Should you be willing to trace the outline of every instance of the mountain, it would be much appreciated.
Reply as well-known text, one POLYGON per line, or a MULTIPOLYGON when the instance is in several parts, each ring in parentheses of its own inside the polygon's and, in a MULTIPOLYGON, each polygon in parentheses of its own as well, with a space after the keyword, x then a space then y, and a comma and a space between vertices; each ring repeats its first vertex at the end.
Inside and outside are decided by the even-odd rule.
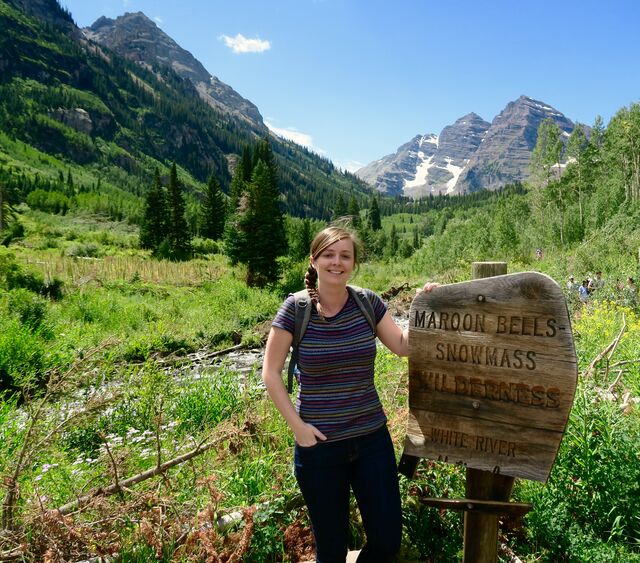
POLYGON ((114 20, 103 16, 83 31, 86 37, 137 63, 151 66, 159 64, 171 67, 178 75, 192 82, 203 99, 217 110, 246 121, 262 135, 268 132, 258 108, 251 102, 244 98, 228 85, 211 75, 191 53, 181 47, 142 12, 124 14, 114 20))
POLYGON ((456 189, 457 193, 471 192, 483 189, 496 189, 505 185, 527 180, 530 174, 528 169, 531 155, 537 141, 537 129, 544 119, 550 118, 557 124, 566 139, 574 128, 574 123, 557 110, 544 103, 521 95, 516 101, 510 102, 500 114, 495 117, 480 146, 469 161, 461 175, 456 189))
POLYGON ((9 0, 15 7, 24 12, 60 29, 76 38, 80 38, 82 34, 74 23, 70 13, 59 5, 57 0, 9 0))
MULTIPOLYGON (((215 175, 224 191, 228 191, 234 167, 244 148, 269 135, 257 108, 226 85, 217 84, 200 63, 159 30, 142 14, 124 17, 126 25, 142 25, 137 46, 122 54, 87 38, 55 0, 0 0, 0 174, 10 174, 24 198, 37 185, 46 191, 73 168, 73 175, 83 177, 82 185, 70 190, 70 197, 81 188, 93 194, 73 201, 93 199, 95 212, 127 200, 125 216, 131 217, 130 209, 140 209, 140 197, 152 183, 155 168, 166 174, 174 161, 190 199, 199 199, 209 175, 215 175), (208 80, 211 89, 205 91, 203 84, 208 80), (214 101, 214 91, 221 92, 214 101)), ((371 196, 371 187, 353 175, 336 169, 329 160, 287 140, 270 137, 277 165, 283 210, 292 215, 329 219, 339 195, 346 201, 353 195, 362 206, 371 196)), ((93 32, 120 37, 122 32, 107 33, 113 26, 106 20, 93 32)))
POLYGON ((433 134, 419 135, 400 147, 395 154, 386 156, 357 171, 356 175, 374 186, 379 190, 394 195, 404 195, 416 198, 433 193, 452 193, 459 176, 466 164, 478 148, 490 124, 486 122, 475 113, 471 113, 459 119, 452 125, 445 127, 439 137, 433 134))
POLYGON ((431 194, 453 193, 458 194, 487 189, 494 190, 506 185, 526 181, 530 174, 528 169, 531 155, 536 143, 538 127, 544 119, 551 118, 559 127, 566 139, 574 128, 573 122, 557 110, 542 102, 521 95, 517 100, 510 102, 490 124, 474 113, 466 115, 443 129, 439 136, 432 134, 415 136, 409 143, 401 146, 395 154, 386 156, 358 170, 355 174, 381 191, 395 195, 401 194, 416 198, 431 194))

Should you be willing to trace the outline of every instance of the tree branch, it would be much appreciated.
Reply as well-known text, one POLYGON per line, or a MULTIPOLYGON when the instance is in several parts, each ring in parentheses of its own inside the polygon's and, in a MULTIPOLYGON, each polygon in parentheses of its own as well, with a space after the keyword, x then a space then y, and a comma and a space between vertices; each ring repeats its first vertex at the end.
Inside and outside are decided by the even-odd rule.
POLYGON ((167 461, 148 470, 121 481, 111 484, 106 487, 99 487, 93 490, 79 498, 53 510, 62 515, 66 515, 84 507, 93 499, 100 496, 108 496, 118 492, 123 488, 131 486, 151 478, 157 475, 162 474, 172 467, 179 465, 203 453, 212 448, 221 441, 231 437, 231 433, 229 432, 208 443, 199 445, 194 449, 182 455, 167 461))

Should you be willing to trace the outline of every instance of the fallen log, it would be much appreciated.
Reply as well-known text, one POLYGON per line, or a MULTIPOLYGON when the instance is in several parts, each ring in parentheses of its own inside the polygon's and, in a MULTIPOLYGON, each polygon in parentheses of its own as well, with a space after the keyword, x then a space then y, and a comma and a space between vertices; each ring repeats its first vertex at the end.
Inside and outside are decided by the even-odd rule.
POLYGON ((226 434, 208 443, 199 445, 192 450, 182 455, 167 461, 148 470, 123 480, 120 480, 105 487, 98 487, 86 494, 64 505, 52 510, 61 515, 67 515, 82 508, 88 504, 95 498, 102 496, 109 496, 120 492, 129 487, 158 475, 164 474, 167 470, 183 463, 209 450, 219 443, 231 437, 231 434, 226 434))

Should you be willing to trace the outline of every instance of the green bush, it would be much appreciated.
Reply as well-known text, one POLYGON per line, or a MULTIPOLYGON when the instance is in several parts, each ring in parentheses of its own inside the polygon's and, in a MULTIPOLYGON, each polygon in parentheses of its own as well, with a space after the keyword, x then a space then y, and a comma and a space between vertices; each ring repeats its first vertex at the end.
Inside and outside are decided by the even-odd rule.
POLYGON ((211 373, 204 374, 198 379, 184 384, 173 401, 169 415, 179 421, 179 429, 188 433, 194 433, 208 427, 212 428, 225 419, 231 416, 234 412, 238 412, 243 404, 241 384, 236 373, 222 368, 211 373))
POLYGON ((86 257, 93 258, 102 256, 103 252, 101 247, 99 244, 90 242, 91 243, 78 243, 73 245, 66 249, 65 255, 72 257, 86 257))
POLYGON ((194 257, 201 257, 212 254, 217 254, 221 253, 220 244, 216 241, 211 239, 198 237, 194 237, 191 242, 192 252, 193 250, 194 257))
POLYGON ((458 561, 459 552, 462 546, 463 520, 461 514, 453 511, 440 512, 437 508, 428 507, 420 502, 420 496, 443 498, 464 498, 464 470, 457 466, 424 460, 420 465, 414 480, 401 479, 401 497, 403 501, 403 528, 405 536, 403 543, 404 554, 407 558, 440 562, 458 561))
POLYGON ((17 318, 5 315, 0 312, 0 350, 0 393, 17 391, 25 383, 39 384, 43 379, 51 359, 46 353, 42 341, 27 327, 23 326, 17 318))
POLYGON ((8 307, 9 311, 17 316, 22 324, 27 327, 32 331, 36 331, 41 328, 46 317, 47 309, 47 302, 41 297, 26 289, 14 289, 8 293, 8 307))
POLYGON ((40 189, 36 189, 28 194, 26 200, 27 204, 32 208, 51 213, 60 214, 66 214, 70 206, 70 200, 65 194, 55 191, 47 191, 40 189))
POLYGON ((9 246, 14 240, 18 240, 23 238, 25 234, 24 226, 20 222, 16 220, 9 224, 7 228, 3 230, 0 234, 0 244, 4 246, 9 246))
POLYGON ((637 508, 640 504, 640 422, 637 417, 625 414, 617 403, 605 400, 590 384, 583 384, 578 391, 565 436, 553 469, 546 486, 526 482, 521 485, 524 501, 533 503, 534 509, 526 518, 529 540, 547 553, 552 560, 605 561, 612 551, 610 544, 633 546, 639 551, 640 525, 637 508))
POLYGON ((62 298, 63 282, 56 278, 46 278, 41 274, 33 272, 26 272, 15 260, 13 254, 0 252, 0 286, 10 290, 18 288, 23 288, 47 297, 57 299, 62 298))

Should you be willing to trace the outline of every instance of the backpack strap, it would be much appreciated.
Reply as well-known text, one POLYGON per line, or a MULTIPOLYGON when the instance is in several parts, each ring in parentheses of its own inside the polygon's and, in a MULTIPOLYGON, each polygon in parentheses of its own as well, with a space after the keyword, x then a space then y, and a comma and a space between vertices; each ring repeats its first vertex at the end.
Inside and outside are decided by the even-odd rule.
POLYGON ((375 338, 377 333, 376 326, 375 312, 372 304, 363 288, 357 286, 347 285, 347 289, 360 309, 368 323, 375 338))
POLYGON ((306 330, 311 314, 311 300, 308 291, 304 289, 293 294, 295 301, 295 308, 294 331, 292 343, 292 351, 288 368, 287 389, 290 394, 293 389, 293 382, 294 370, 297 363, 299 345, 306 330))

